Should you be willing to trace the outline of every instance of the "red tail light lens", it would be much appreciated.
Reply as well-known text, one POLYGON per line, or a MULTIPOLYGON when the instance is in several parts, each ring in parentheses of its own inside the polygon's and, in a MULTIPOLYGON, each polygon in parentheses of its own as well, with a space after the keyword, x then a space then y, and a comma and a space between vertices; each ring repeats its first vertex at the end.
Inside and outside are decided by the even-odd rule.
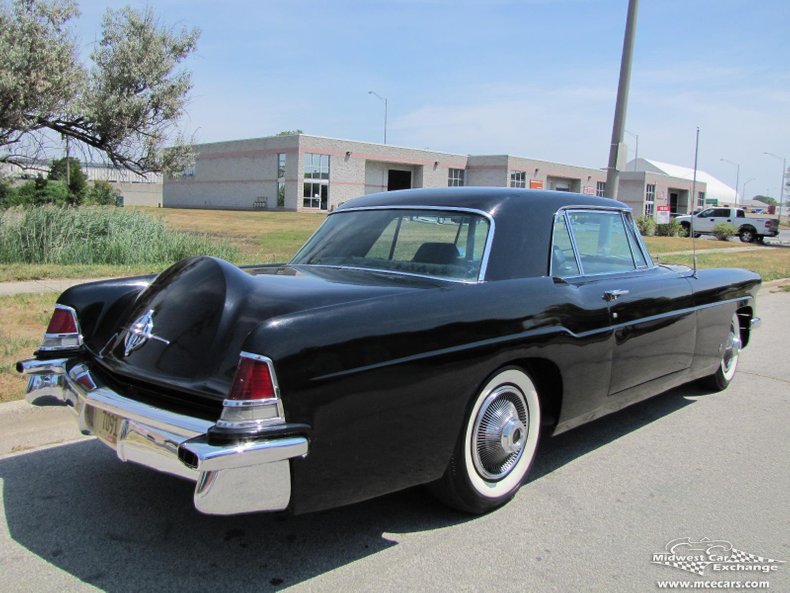
POLYGON ((77 326, 76 314, 74 310, 70 308, 57 306, 52 316, 46 331, 47 334, 75 334, 79 333, 77 326))
POLYGON ((268 359, 254 355, 242 353, 234 377, 228 397, 229 400, 244 401, 268 399, 277 397, 276 388, 272 374, 271 363, 268 359))
POLYGON ((70 350, 81 348, 83 344, 83 339, 81 335, 76 312, 73 308, 63 305, 57 304, 48 326, 39 350, 45 352, 51 351, 70 350))

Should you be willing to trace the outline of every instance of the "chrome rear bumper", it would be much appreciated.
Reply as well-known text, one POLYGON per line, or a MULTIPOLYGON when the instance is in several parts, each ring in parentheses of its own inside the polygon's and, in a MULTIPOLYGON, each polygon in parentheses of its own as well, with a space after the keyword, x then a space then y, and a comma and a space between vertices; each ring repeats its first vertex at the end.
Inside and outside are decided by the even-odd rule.
POLYGON ((86 365, 62 358, 49 360, 30 359, 17 363, 17 370, 28 376, 26 399, 33 405, 54 399, 75 411, 79 428, 85 434, 94 434, 105 444, 115 450, 120 460, 138 463, 156 470, 176 475, 196 482, 194 503, 197 510, 209 514, 229 514, 283 510, 289 505, 291 492, 290 459, 308 454, 308 439, 302 436, 294 436, 254 440, 219 445, 209 443, 206 434, 214 422, 172 412, 130 399, 98 383, 86 365))

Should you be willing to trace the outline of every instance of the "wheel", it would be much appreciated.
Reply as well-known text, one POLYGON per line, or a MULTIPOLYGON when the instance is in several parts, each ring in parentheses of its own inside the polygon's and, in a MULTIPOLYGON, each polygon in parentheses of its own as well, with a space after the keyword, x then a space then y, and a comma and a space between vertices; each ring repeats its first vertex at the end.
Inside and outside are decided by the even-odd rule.
POLYGON ((745 228, 740 231, 739 236, 741 242, 750 243, 755 241, 756 235, 753 229, 745 228))
POLYGON ((757 235, 756 237, 756 241, 761 244, 765 243, 764 242, 765 236, 763 235, 757 235))
POLYGON ((466 512, 481 514, 502 506, 512 498, 520 487, 535 456, 540 430, 540 406, 537 392, 531 379, 521 369, 510 367, 496 373, 476 395, 466 416, 462 431, 446 471, 441 479, 430 485, 431 492, 447 505, 466 512))
POLYGON ((690 237, 691 235, 690 228, 690 224, 688 223, 681 223, 681 236, 686 237, 690 237))
POLYGON ((717 371, 703 380, 704 384, 708 387, 717 391, 726 389, 735 375, 739 356, 742 345, 739 322, 737 314, 732 316, 728 335, 723 347, 722 357, 717 371))

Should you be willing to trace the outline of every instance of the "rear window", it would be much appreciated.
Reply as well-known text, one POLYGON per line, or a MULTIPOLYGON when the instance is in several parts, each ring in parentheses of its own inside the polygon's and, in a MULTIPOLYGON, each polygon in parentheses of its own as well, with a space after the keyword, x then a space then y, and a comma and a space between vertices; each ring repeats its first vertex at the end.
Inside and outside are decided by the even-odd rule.
POLYGON ((444 210, 396 209, 374 209, 333 213, 291 261, 291 265, 339 266, 390 271, 468 281, 481 279, 490 233, 490 222, 485 216, 475 213, 444 210))

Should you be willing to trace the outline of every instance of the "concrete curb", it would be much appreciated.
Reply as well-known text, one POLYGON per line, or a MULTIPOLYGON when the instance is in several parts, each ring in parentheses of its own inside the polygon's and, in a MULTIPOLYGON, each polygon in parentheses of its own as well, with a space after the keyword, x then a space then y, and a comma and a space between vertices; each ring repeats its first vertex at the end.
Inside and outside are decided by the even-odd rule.
POLYGON ((74 415, 71 409, 65 406, 49 406, 41 407, 29 405, 24 399, 0 404, 0 458, 48 445, 52 445, 92 438, 83 436, 77 428, 74 415))

